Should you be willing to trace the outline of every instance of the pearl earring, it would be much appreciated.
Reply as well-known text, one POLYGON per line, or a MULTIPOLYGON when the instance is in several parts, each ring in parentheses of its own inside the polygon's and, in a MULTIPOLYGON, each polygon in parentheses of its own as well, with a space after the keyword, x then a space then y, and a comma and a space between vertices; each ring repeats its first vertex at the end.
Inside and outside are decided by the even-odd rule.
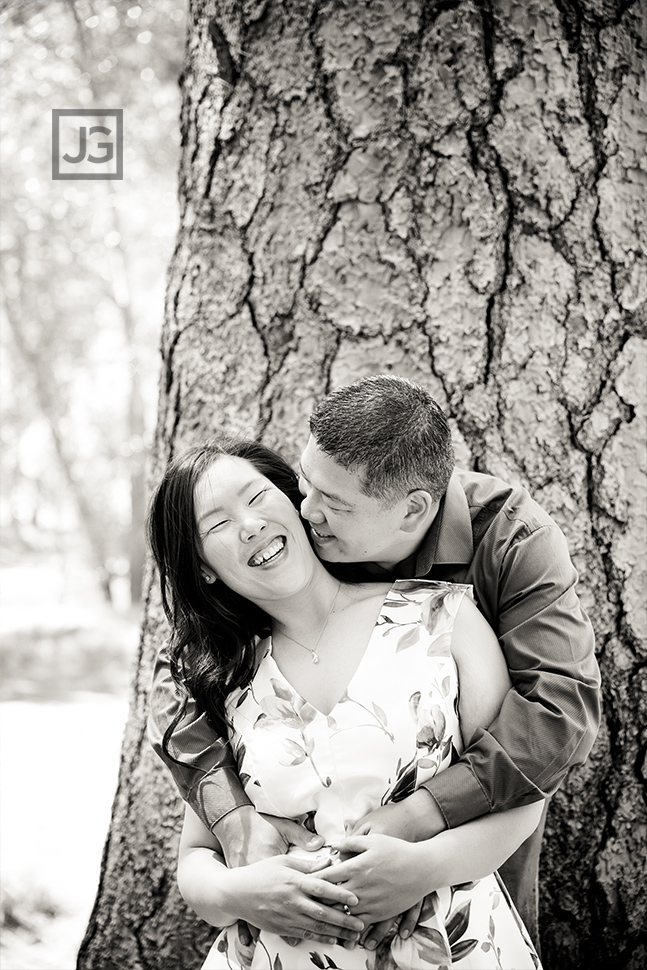
POLYGON ((204 581, 208 583, 212 583, 215 582, 215 577, 210 576, 209 574, 203 573, 202 572, 202 577, 204 581))

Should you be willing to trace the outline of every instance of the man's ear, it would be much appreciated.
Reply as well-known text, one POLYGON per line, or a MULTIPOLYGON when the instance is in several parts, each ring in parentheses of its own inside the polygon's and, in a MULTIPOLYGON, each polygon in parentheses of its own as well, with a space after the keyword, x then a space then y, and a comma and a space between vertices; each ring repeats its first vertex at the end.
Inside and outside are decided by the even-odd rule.
POLYGON ((429 492, 423 489, 415 489, 408 494, 406 500, 406 510, 399 529, 406 533, 411 534, 423 529, 427 530, 434 518, 439 506, 438 502, 433 500, 429 492))

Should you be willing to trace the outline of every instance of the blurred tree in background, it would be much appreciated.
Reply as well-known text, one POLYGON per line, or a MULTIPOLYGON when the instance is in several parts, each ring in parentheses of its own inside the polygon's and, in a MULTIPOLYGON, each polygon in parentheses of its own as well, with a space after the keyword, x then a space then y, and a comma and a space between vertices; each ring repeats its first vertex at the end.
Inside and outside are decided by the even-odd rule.
POLYGON ((109 2, 15 0, 4 4, 1 15, 3 183, 2 276, 2 471, 4 484, 0 523, 6 562, 53 554, 63 558, 79 556, 79 534, 83 537, 82 555, 89 561, 107 601, 138 601, 143 561, 144 465, 154 419, 164 277, 177 227, 176 175, 179 151, 179 80, 184 44, 184 0, 109 2), (124 181, 53 181, 51 175, 52 112, 54 108, 124 108, 124 181))

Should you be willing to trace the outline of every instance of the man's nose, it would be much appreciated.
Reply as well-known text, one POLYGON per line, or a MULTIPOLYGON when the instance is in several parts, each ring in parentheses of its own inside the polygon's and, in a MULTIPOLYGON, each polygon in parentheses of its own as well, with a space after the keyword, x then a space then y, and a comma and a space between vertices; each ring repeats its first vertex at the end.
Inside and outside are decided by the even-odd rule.
POLYGON ((315 524, 322 524, 325 520, 325 516, 317 499, 317 494, 314 489, 310 489, 301 504, 301 513, 302 517, 315 524))

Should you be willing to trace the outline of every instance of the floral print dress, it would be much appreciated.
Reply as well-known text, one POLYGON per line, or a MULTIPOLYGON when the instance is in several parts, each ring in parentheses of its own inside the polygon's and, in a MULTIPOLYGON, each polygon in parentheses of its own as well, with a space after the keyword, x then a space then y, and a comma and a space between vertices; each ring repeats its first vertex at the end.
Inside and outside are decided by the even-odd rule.
MULTIPOLYGON (((232 727, 231 740, 245 792, 260 812, 299 819, 330 843, 342 839, 359 818, 388 801, 403 798, 458 757, 462 747, 458 718, 458 676, 450 650, 454 617, 468 587, 438 582, 397 580, 386 596, 366 651, 344 694, 328 716, 302 699, 281 673, 272 655, 271 641, 263 641, 264 654, 251 684, 233 691, 226 702, 232 727)), ((479 881, 443 889, 428 896, 415 931, 406 941, 391 935, 374 952, 359 946, 352 950, 303 940, 295 948, 273 933, 255 931, 252 945, 242 943, 236 924, 223 928, 210 951, 202 970, 305 970, 312 967, 346 970, 421 970, 436 968, 522 970, 539 967, 539 961, 525 929, 496 873, 479 881)))

